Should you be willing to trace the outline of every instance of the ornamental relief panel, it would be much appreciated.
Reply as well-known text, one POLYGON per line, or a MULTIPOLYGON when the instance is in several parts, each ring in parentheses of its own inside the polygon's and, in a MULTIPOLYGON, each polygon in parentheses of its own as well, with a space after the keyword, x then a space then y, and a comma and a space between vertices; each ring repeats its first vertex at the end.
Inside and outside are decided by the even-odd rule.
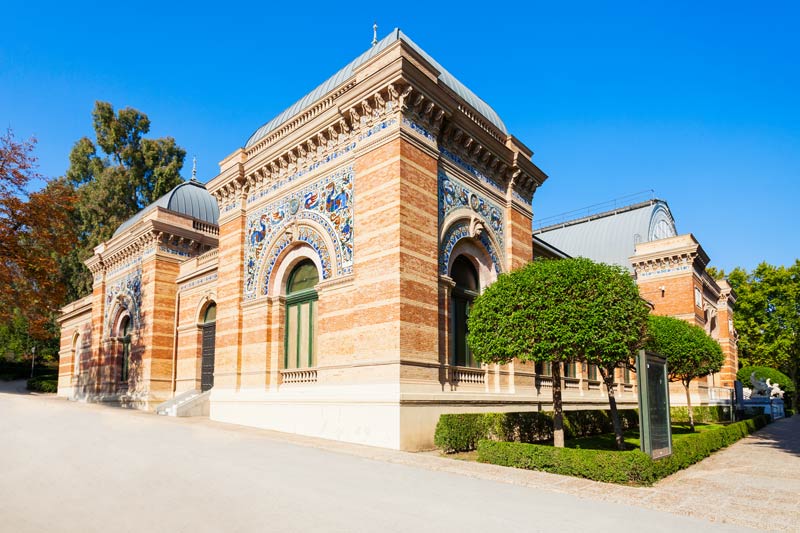
POLYGON ((142 293, 141 289, 142 277, 142 272, 141 267, 123 277, 109 284, 106 290, 105 300, 104 319, 106 336, 110 334, 112 323, 118 311, 117 305, 129 313, 134 329, 138 330, 142 327, 141 312, 142 293))
POLYGON ((246 238, 244 264, 245 272, 244 300, 267 295, 270 275, 282 251, 294 241, 302 241, 311 246, 319 257, 322 266, 321 279, 352 273, 353 259, 353 188, 354 176, 352 164, 248 214, 245 231, 246 238), (323 235, 315 228, 321 228, 323 235))

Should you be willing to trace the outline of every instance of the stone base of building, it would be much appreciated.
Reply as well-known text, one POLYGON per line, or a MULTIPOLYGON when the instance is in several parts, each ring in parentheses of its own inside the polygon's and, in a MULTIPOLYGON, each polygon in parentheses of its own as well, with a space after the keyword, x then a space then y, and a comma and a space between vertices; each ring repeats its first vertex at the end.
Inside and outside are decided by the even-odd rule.
MULTIPOLYGON (((433 437, 440 415, 450 413, 552 411, 552 402, 537 396, 523 396, 510 394, 446 393, 417 393, 401 392, 398 387, 391 385, 367 387, 361 385, 353 387, 295 388, 275 391, 253 390, 213 390, 210 399, 210 416, 212 420, 340 441, 408 451, 430 450, 434 448, 433 437)), ((608 409, 607 396, 596 396, 566 399, 565 410, 594 409, 608 409)), ((620 409, 637 408, 635 395, 617 402, 620 409)))

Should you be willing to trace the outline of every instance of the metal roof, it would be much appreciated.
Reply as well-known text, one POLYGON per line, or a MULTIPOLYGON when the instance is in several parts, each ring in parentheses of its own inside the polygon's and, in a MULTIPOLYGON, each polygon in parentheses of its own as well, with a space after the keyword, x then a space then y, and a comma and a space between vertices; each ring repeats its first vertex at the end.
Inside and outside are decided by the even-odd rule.
POLYGON ((131 227, 148 213, 158 207, 208 223, 217 225, 219 218, 219 209, 216 201, 206 189, 204 185, 197 180, 193 179, 179 184, 169 192, 120 225, 115 232, 114 237, 131 227))
POLYGON ((332 91, 342 85, 354 75, 354 71, 387 48, 396 41, 403 40, 440 72, 438 79, 463 99, 503 133, 508 133, 504 124, 497 113, 485 102, 459 81, 443 67, 399 29, 395 28, 392 32, 359 56, 301 99, 255 131, 245 144, 245 148, 249 148, 282 124, 306 109, 332 91))
POLYGON ((678 235, 673 218, 666 201, 655 199, 649 201, 550 226, 534 231, 536 237, 573 257, 586 257, 594 261, 619 265, 631 269, 629 258, 634 254, 636 244, 678 235))

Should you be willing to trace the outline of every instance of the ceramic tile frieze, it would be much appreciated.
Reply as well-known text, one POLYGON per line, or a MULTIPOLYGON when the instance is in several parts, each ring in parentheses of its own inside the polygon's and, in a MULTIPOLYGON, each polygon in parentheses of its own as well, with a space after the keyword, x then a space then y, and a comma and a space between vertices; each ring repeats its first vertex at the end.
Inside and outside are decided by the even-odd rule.
POLYGON ((484 231, 479 232, 478 240, 483 243, 490 255, 498 272, 500 271, 500 258, 497 254, 502 254, 505 240, 503 214, 503 209, 496 203, 459 180, 440 170, 439 175, 439 192, 438 209, 439 225, 441 229, 450 214, 460 211, 465 216, 464 221, 457 224, 447 232, 441 245, 440 256, 440 271, 446 275, 451 250, 459 239, 470 236, 469 221, 474 217, 483 223, 484 231), (501 250, 496 250, 487 234, 490 231, 501 250))
POLYGON ((110 325, 109 320, 115 318, 109 315, 117 302, 128 311, 131 317, 132 323, 135 329, 139 329, 142 325, 141 318, 141 303, 142 297, 141 288, 142 274, 141 267, 121 278, 109 283, 106 290, 106 297, 104 319, 107 327, 106 331, 110 334, 110 325))
POLYGON ((270 276, 282 251, 295 240, 309 244, 317 254, 323 269, 321 279, 327 279, 335 275, 344 275, 352 272, 353 258, 353 166, 348 166, 261 208, 248 215, 246 224, 245 275, 244 299, 248 300, 267 294, 270 276), (333 244, 333 250, 329 250, 322 235, 310 225, 303 222, 313 222, 315 227, 321 227, 333 244), (290 223, 296 225, 296 230, 289 232, 284 231, 290 223))

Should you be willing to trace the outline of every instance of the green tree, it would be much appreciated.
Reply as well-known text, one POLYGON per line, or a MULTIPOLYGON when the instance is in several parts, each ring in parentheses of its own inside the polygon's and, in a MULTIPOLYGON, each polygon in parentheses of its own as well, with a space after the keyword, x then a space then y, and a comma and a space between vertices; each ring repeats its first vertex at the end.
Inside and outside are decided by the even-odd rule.
POLYGON ((754 373, 756 379, 770 379, 771 383, 779 385, 782 391, 790 393, 796 390, 793 382, 787 375, 777 369, 761 366, 743 366, 737 373, 737 379, 742 382, 745 386, 749 386, 750 382, 750 376, 754 373))
POLYGON ((726 274, 724 269, 718 269, 712 266, 706 267, 706 271, 712 279, 717 280, 724 279, 726 278, 726 274))
POLYGON ((608 390, 618 445, 622 446, 622 432, 617 413, 613 387, 614 369, 629 364, 634 351, 641 346, 646 328, 648 309, 629 273, 620 267, 598 264, 583 258, 546 261, 535 261, 518 270, 502 275, 477 298, 470 313, 468 342, 476 358, 483 362, 507 363, 515 358, 525 361, 552 362, 554 425, 554 446, 564 447, 560 365, 567 362, 580 361, 598 365, 608 390))
POLYGON ((649 316, 647 349, 667 358, 668 380, 674 382, 681 382, 685 389, 691 429, 695 429, 689 388, 690 382, 694 379, 706 376, 721 369, 724 359, 720 345, 701 328, 679 319, 666 316, 649 316))
MULTIPOLYGON (((750 273, 738 268, 729 274, 729 281, 737 296, 734 324, 739 336, 738 348, 740 361, 746 365, 757 365, 780 369, 790 377, 796 390, 800 385, 798 368, 800 364, 800 259, 790 266, 774 266, 764 262, 760 264, 750 273)), ((797 408, 797 393, 792 398, 793 408, 797 408)))
POLYGON ((75 223, 79 230, 80 241, 78 247, 62 259, 62 268, 70 277, 70 297, 77 298, 90 292, 92 283, 91 276, 82 263, 92 255, 94 247, 110 238, 119 225, 183 181, 180 175, 186 153, 171 136, 154 139, 144 138, 150 129, 150 121, 146 114, 132 108, 115 111, 111 104, 97 101, 92 114, 95 137, 95 141, 85 137, 77 141, 70 154, 70 165, 66 174, 67 181, 76 189, 78 198, 75 223))

